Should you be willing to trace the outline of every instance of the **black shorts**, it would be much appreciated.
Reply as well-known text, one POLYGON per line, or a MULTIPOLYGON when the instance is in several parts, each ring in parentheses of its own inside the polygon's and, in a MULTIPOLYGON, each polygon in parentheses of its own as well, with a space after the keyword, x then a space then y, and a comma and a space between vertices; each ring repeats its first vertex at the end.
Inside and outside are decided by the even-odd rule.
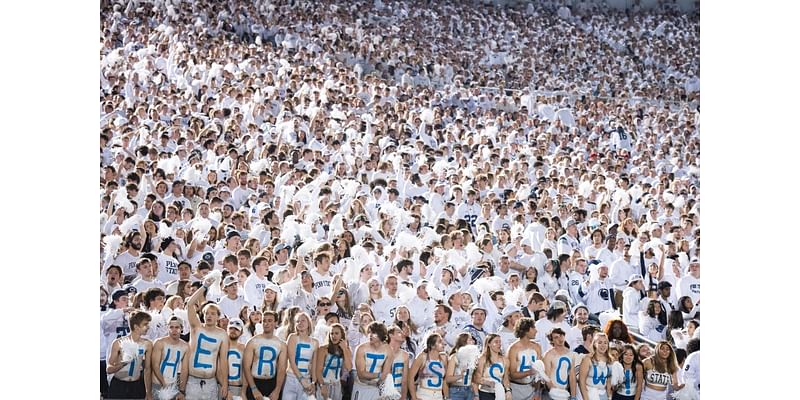
POLYGON ((624 395, 619 394, 615 392, 614 394, 613 392, 612 400, 633 400, 635 399, 635 395, 626 396, 624 395))
MULTIPOLYGON (((256 386, 258 390, 264 397, 268 397, 276 388, 277 381, 277 377, 270 379, 265 379, 253 378, 256 386)), ((255 398, 250 387, 246 388, 246 398, 249 400, 255 400, 255 398)), ((269 399, 272 400, 280 400, 280 391, 277 399, 269 399)))
POLYGON ((108 394, 105 399, 144 399, 146 396, 145 384, 142 376, 137 381, 129 382, 120 380, 115 377, 113 377, 109 385, 108 394))

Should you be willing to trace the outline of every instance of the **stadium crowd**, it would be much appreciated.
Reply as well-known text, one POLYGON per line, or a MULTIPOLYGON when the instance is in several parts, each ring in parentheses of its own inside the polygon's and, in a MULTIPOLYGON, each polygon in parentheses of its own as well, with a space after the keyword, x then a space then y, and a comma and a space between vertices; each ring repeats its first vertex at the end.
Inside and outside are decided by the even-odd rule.
POLYGON ((590 1, 548 1, 501 7, 466 1, 229 1, 133 0, 101 3, 100 56, 100 382, 102 398, 253 399, 398 399, 427 400, 634 399, 699 398, 700 253, 699 18, 665 8, 616 12, 590 1))

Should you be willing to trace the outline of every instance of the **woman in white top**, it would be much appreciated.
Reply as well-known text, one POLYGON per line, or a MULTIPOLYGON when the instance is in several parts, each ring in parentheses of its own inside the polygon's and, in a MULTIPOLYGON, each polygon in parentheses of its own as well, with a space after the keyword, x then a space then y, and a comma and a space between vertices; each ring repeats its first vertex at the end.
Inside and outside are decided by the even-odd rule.
POLYGON ((647 307, 646 312, 641 314, 639 320, 639 330, 642 335, 655 342, 661 341, 666 339, 666 315, 661 308, 661 303, 657 300, 649 300, 647 307))
POLYGON ((643 361, 644 375, 644 381, 645 385, 643 389, 641 399, 644 400, 667 400, 668 396, 668 387, 672 386, 673 392, 681 389, 684 385, 678 383, 677 373, 679 369, 675 353, 671 345, 665 341, 661 341, 657 345, 653 355, 643 361))
POLYGON ((612 360, 609 357, 609 344, 608 337, 603 333, 596 333, 592 343, 592 352, 583 358, 580 365, 578 384, 582 399, 591 399, 608 400, 611 390, 611 386, 609 378, 610 374, 610 364, 612 360), (590 392, 597 392, 597 396, 590 395, 590 392))
POLYGON ((502 352, 500 336, 492 332, 486 337, 482 353, 479 358, 473 377, 473 393, 478 396, 480 400, 501 400, 496 398, 496 384, 499 383, 505 388, 505 400, 511 400, 511 391, 510 387, 509 376, 506 372, 509 366, 509 361, 502 352))

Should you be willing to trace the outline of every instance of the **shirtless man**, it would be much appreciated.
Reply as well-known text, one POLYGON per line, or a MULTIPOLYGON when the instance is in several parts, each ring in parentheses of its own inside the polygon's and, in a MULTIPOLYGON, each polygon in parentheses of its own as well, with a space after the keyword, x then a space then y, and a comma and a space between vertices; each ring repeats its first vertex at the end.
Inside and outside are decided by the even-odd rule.
POLYGON ((115 339, 110 348, 106 372, 114 375, 109 385, 108 398, 129 399, 139 398, 152 399, 151 370, 150 363, 143 362, 151 355, 153 346, 151 341, 143 337, 149 328, 151 317, 146 311, 136 311, 131 314, 130 320, 131 332, 128 336, 115 339), (131 340, 137 344, 138 351, 135 357, 130 360, 123 360, 122 345, 123 340, 131 340))
POLYGON ((513 400, 521 400, 540 399, 538 383, 533 379, 537 372, 533 369, 533 364, 537 359, 541 359, 541 348, 539 344, 534 341, 537 332, 533 318, 524 317, 519 319, 515 326, 515 335, 517 339, 510 347, 508 352, 511 390, 513 400))
POLYGON ((262 324, 263 333, 255 336, 248 341, 244 350, 242 368, 247 385, 246 396, 248 400, 260 400, 267 397, 273 400, 279 400, 286 376, 287 366, 287 345, 274 334, 276 322, 278 317, 274 311, 267 310, 263 312, 262 324))
POLYGON ((557 389, 561 389, 569 392, 571 397, 575 397, 577 385, 575 375, 572 371, 573 361, 573 353, 566 345, 565 333, 561 328, 555 327, 547 336, 553 347, 545 353, 544 360, 546 373, 550 380, 547 385, 550 390, 557 389))
POLYGON ((387 330, 384 324, 376 321, 370 324, 367 330, 369 337, 369 341, 358 346, 355 357, 356 373, 356 378, 353 387, 353 399, 376 399, 380 397, 379 386, 382 381, 391 371, 392 362, 387 362, 393 354, 392 350, 386 342, 387 334, 387 330))
POLYGON ((183 322, 178 316, 173 316, 169 321, 167 325, 168 332, 167 335, 159 338, 154 342, 152 356, 150 359, 153 376, 153 391, 177 383, 183 359, 188 351, 188 343, 179 338, 183 328, 183 322))
POLYGON ((241 391, 245 380, 242 370, 243 357, 245 348, 244 344, 240 343, 238 339, 242 336, 244 325, 241 319, 237 318, 232 318, 228 324, 228 334, 230 343, 227 355, 228 365, 228 381, 229 395, 242 397, 241 391))
POLYGON ((187 399, 210 398, 215 399, 227 397, 228 381, 228 374, 227 355, 229 348, 229 338, 225 330, 217 326, 221 313, 219 307, 214 303, 205 304, 202 309, 203 319, 201 323, 198 313, 198 303, 205 300, 206 293, 211 284, 216 284, 210 279, 206 279, 203 284, 189 299, 187 303, 188 315, 190 326, 191 337, 189 354, 182 366, 179 389, 181 393, 177 396, 177 400, 187 399))

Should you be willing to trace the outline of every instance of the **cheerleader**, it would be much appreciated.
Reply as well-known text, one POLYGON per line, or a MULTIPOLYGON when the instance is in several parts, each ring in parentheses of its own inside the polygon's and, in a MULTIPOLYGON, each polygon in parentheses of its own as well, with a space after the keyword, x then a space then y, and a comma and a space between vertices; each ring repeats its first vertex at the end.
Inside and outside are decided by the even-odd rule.
POLYGON ((422 353, 417 356, 410 370, 409 377, 418 377, 416 384, 409 385, 410 396, 412 400, 441 400, 446 397, 447 387, 444 381, 445 372, 447 367, 447 359, 444 350, 444 339, 437 333, 431 333, 426 340, 426 346, 422 353))
POLYGON ((668 400, 668 387, 673 386, 673 392, 680 390, 684 385, 678 383, 677 373, 679 369, 673 348, 667 341, 662 341, 657 344, 654 354, 643 361, 644 379, 645 385, 642 392, 641 400, 668 400))
POLYGON ((580 367, 578 383, 582 400, 608 400, 610 389, 610 382, 608 378, 610 375, 610 369, 609 365, 611 361, 608 354, 609 348, 608 337, 603 333, 596 333, 592 343, 592 352, 584 357, 581 362, 580 367))
POLYGON ((502 353, 500 336, 494 333, 487 335, 484 343, 483 350, 479 358, 473 378, 473 393, 478 396, 480 400, 503 400, 496 398, 496 384, 500 384, 504 388, 505 396, 505 400, 511 400, 511 392, 509 378, 506 372, 509 366, 508 360, 502 353))
POLYGON ((323 399, 338 400, 342 400, 342 385, 343 371, 349 371, 352 367, 352 354, 346 338, 346 333, 344 327, 340 324, 336 323, 331 325, 331 329, 327 336, 327 343, 319 348, 316 359, 314 376, 319 388, 317 396, 323 399))

